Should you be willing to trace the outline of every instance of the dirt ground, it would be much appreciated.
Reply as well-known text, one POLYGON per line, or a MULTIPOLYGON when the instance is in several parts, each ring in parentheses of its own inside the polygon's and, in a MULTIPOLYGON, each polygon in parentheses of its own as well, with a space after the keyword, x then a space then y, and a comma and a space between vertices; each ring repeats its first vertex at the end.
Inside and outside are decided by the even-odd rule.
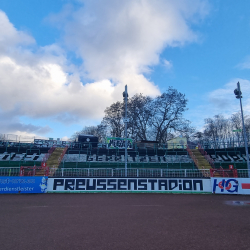
POLYGON ((129 250, 134 249, 138 250, 157 249, 230 249, 239 250, 250 249, 250 205, 231 204, 235 201, 250 201, 250 196, 228 195, 154 194, 38 194, 0 195, 0 250, 8 249, 17 250, 77 249, 92 250, 100 249, 109 250, 129 250))

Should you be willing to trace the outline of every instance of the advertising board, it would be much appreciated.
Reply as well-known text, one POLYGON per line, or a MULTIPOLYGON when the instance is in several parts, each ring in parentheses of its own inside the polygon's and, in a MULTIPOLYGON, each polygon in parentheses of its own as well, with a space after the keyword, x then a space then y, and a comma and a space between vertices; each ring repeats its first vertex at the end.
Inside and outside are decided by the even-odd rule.
POLYGON ((157 178, 48 178, 48 192, 164 192, 199 193, 211 193, 211 181, 208 179, 183 179, 157 178))
POLYGON ((0 177, 0 193, 2 194, 21 193, 46 193, 47 191, 47 182, 48 178, 46 177, 23 177, 19 176, 21 177, 0 177))
POLYGON ((211 178, 211 180, 212 192, 218 194, 245 194, 249 195, 250 193, 250 179, 248 178, 211 178))

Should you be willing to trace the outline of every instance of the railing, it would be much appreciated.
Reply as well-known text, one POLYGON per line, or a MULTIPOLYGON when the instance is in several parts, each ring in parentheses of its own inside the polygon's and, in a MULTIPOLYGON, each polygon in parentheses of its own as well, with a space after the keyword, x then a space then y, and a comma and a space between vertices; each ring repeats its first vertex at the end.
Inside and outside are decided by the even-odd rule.
POLYGON ((237 169, 225 169, 222 168, 218 169, 210 169, 210 176, 213 177, 227 177, 225 178, 232 177, 236 178, 238 177, 238 173, 237 169))
POLYGON ((190 156, 193 160, 196 166, 199 167, 198 162, 198 161, 193 153, 188 146, 187 144, 187 148, 186 148, 188 153, 189 153, 190 156))
POLYGON ((0 176, 19 176, 20 172, 20 168, 18 167, 9 167, 7 168, 0 168, 0 176))
MULTIPOLYGON (((209 169, 200 170, 180 169, 182 170, 170 169, 127 169, 127 177, 132 177, 137 178, 135 177, 139 177, 168 178, 199 178, 210 177, 209 169)), ((67 168, 55 169, 51 168, 49 176, 52 177, 125 177, 125 168, 119 169, 95 169, 87 168, 89 169, 75 168, 67 168)))
MULTIPOLYGON (((210 175, 210 169, 191 170, 193 169, 127 169, 127 177, 132 178, 140 177, 167 178, 203 178, 205 177, 210 178, 210 176, 223 177, 223 175, 222 169, 216 169, 219 176, 215 174, 210 175), (220 176, 219 172, 222 173, 220 176)), ((90 177, 88 178, 97 177, 125 177, 125 169, 123 168, 118 169, 110 168, 103 169, 93 168, 63 168, 59 169, 51 169, 47 176, 54 177, 90 177)), ((20 176, 20 167, 9 167, 7 168, 0 168, 0 176, 20 176)), ((237 169, 237 174, 238 178, 248 178, 250 170, 244 169, 237 169)), ((224 174, 224 178, 231 177, 225 169, 224 174)), ((33 176, 33 167, 31 167, 30 170, 33 176)))
POLYGON ((199 143, 198 146, 198 148, 200 152, 209 163, 210 164, 213 169, 214 167, 214 161, 213 160, 202 147, 199 143))
POLYGON ((68 146, 66 146, 62 152, 58 160, 58 166, 59 166, 67 150, 68 150, 68 146))
MULTIPOLYGON (((29 147, 41 147, 45 146, 46 147, 52 143, 57 143, 57 140, 50 141, 49 138, 41 137, 25 136, 9 134, 0 134, 0 146, 6 147, 10 146, 19 147, 25 147, 29 144, 29 147), (45 145, 35 144, 34 141, 35 139, 39 139, 48 141, 50 143, 45 143, 45 145)), ((199 140, 199 144, 203 145, 203 148, 208 149, 217 149, 232 148, 236 148, 240 147, 244 148, 245 144, 244 138, 241 136, 232 136, 228 138, 219 138, 199 140)), ((158 146, 164 149, 169 149, 174 148, 178 149, 182 148, 185 151, 185 145, 169 143, 158 146)), ((58 146, 65 145, 69 144, 69 148, 82 148, 76 145, 80 143, 78 143, 67 141, 62 142, 61 140, 58 146)), ((190 148, 195 148, 198 142, 196 140, 192 142, 188 142, 190 148)), ((247 136, 248 146, 250 146, 250 138, 249 133, 247 136)), ((88 142, 89 148, 92 148, 91 143, 92 142, 88 142)), ((102 143, 104 147, 107 143, 102 143)), ((87 144, 86 143, 81 144, 87 144)))
POLYGON ((250 174, 250 170, 246 169, 237 169, 238 178, 249 178, 250 174))
MULTIPOLYGON (((217 138, 213 140, 200 140, 199 143, 200 144, 206 149, 217 149, 234 148, 244 148, 245 146, 245 142, 243 137, 239 136, 240 137, 235 136, 235 137, 228 138, 223 139, 217 138)), ((250 145, 250 136, 249 135, 247 136, 248 148, 250 145)))
POLYGON ((20 174, 18 175, 23 176, 33 176, 38 175, 36 174, 48 176, 49 174, 49 168, 47 167, 28 166, 21 166, 20 169, 20 174))
POLYGON ((48 152, 49 153, 46 153, 42 160, 42 165, 47 161, 50 156, 54 151, 56 147, 51 147, 48 152))

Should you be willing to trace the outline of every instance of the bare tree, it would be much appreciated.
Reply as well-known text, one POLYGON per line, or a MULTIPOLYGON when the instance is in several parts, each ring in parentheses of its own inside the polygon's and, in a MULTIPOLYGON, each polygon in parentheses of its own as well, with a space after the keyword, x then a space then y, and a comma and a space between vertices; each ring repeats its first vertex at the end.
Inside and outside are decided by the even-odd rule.
POLYGON ((171 139, 172 135, 178 133, 184 133, 190 131, 191 127, 189 126, 190 122, 183 118, 183 114, 187 109, 187 100, 184 95, 171 87, 169 87, 167 91, 161 95, 156 98, 152 106, 153 110, 153 114, 151 122, 155 135, 155 139, 161 143, 165 143, 169 139, 171 139))
POLYGON ((147 140, 149 135, 149 132, 151 128, 150 126, 150 122, 152 119, 153 114, 152 111, 152 100, 153 99, 148 96, 144 96, 141 94, 133 96, 129 101, 128 104, 128 117, 130 118, 130 122, 128 124, 128 129, 129 133, 133 139, 138 140, 147 140))
POLYGON ((102 124, 108 127, 112 136, 117 137, 122 137, 124 134, 124 125, 123 121, 124 113, 124 107, 123 103, 119 102, 114 103, 109 107, 106 108, 104 112, 105 114, 104 118, 103 119, 102 124))
MULTIPOLYGON (((188 137, 195 131, 191 126, 189 121, 183 118, 183 114, 187 109, 187 100, 184 95, 170 86, 167 91, 154 99, 148 96, 144 96, 141 94, 137 94, 128 100, 128 118, 130 118, 128 125, 128 137, 129 137, 135 140, 155 140, 165 144, 168 140, 180 135, 188 137)), ((102 135, 107 133, 115 137, 123 137, 125 128, 123 120, 124 116, 124 103, 119 101, 114 103, 104 111, 105 115, 100 126, 98 127, 93 126, 89 127, 85 127, 85 130, 80 132, 90 133, 88 134, 98 135, 99 138, 103 138, 102 135)), ((76 133, 75 136, 80 133, 76 133)))
MULTIPOLYGON (((216 115, 212 118, 206 118, 205 121, 205 126, 202 138, 199 139, 203 141, 207 141, 212 142, 217 148, 221 146, 224 147, 227 145, 232 147, 234 142, 237 142, 239 147, 243 142, 242 120, 241 115, 241 114, 242 113, 238 112, 231 115, 231 117, 227 118, 226 118, 221 114, 216 115)), ((250 134, 250 119, 248 116, 244 116, 245 124, 247 134, 248 138, 250 134)))
POLYGON ((215 115, 214 118, 209 118, 205 119, 205 125, 204 134, 206 138, 212 140, 214 144, 216 147, 217 148, 221 142, 224 142, 224 140, 230 137, 230 131, 231 129, 230 124, 228 119, 224 118, 224 116, 220 114, 219 115, 215 115))

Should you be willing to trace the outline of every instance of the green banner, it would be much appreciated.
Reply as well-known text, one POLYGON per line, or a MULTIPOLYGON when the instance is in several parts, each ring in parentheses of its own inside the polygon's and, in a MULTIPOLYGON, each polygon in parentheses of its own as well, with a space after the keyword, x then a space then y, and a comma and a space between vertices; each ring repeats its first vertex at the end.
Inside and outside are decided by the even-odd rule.
MULTIPOLYGON (((107 137, 106 140, 107 148, 113 149, 117 148, 121 148, 119 149, 125 148, 125 138, 113 137, 107 137)), ((133 145, 133 140, 129 138, 127 138, 127 147, 128 149, 132 149, 133 145)))
POLYGON ((238 130, 233 130, 233 132, 242 132, 242 130, 240 129, 236 129, 238 130))

